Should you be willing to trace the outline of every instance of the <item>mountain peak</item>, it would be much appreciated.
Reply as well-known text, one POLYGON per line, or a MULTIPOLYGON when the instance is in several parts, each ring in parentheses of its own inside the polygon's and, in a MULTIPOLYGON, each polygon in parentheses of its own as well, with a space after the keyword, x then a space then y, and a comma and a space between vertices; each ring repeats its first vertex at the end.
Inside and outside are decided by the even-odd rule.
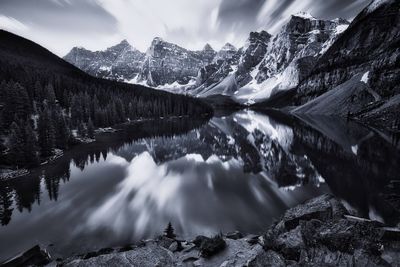
POLYGON ((130 45, 128 41, 125 39, 124 39, 118 44, 123 45, 130 45))
POLYGON ((227 42, 221 49, 221 51, 236 51, 237 49, 236 47, 231 44, 232 43, 227 42))
POLYGON ((160 37, 155 37, 152 42, 153 43, 157 43, 164 42, 164 40, 160 37))
POLYGON ((214 50, 210 44, 208 43, 204 46, 203 51, 214 51, 214 50))
POLYGON ((254 41, 254 39, 258 40, 262 40, 266 42, 267 42, 272 35, 267 32, 268 31, 263 30, 259 32, 250 32, 249 38, 250 39, 246 40, 251 42, 252 38, 254 41))
POLYGON ((82 46, 76 46, 72 48, 71 51, 91 51, 82 46))
POLYGON ((307 12, 302 11, 297 13, 293 15, 292 16, 292 17, 296 17, 306 19, 316 20, 315 19, 311 14, 307 12))
POLYGON ((124 40, 123 40, 119 43, 115 45, 110 47, 107 49, 108 51, 113 50, 122 50, 120 51, 127 49, 133 49, 133 48, 125 38, 124 40))

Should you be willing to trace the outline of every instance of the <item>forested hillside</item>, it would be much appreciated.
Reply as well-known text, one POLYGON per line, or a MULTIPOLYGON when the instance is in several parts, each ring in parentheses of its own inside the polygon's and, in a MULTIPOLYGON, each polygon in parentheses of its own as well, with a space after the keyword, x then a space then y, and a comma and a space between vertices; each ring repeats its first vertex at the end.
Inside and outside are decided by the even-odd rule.
POLYGON ((142 86, 121 83, 95 78, 86 74, 70 64, 59 58, 44 48, 28 40, 5 31, 0 31, 0 165, 6 165, 31 166, 39 164, 41 158, 52 156, 57 149, 65 149, 81 138, 92 138, 96 127, 106 127, 131 120, 177 116, 207 116, 212 114, 212 108, 197 99, 150 89, 142 86))

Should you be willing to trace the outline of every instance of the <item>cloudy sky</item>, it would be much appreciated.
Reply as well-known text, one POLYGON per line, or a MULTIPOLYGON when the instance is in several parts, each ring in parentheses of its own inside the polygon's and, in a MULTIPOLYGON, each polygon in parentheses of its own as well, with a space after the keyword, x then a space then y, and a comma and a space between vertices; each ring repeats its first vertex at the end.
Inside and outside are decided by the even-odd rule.
POLYGON ((301 11, 310 12, 314 17, 330 19, 340 17, 351 19, 372 0, 0 0, 0 28, 5 29, 28 38, 44 46, 60 56, 64 56, 73 46, 81 46, 93 50, 100 50, 126 39, 134 46, 140 50, 145 51, 155 36, 191 49, 201 49, 207 41, 216 49, 220 48, 225 42, 230 42, 237 46, 241 46, 244 42, 250 31, 263 29, 275 34, 291 15, 301 11))

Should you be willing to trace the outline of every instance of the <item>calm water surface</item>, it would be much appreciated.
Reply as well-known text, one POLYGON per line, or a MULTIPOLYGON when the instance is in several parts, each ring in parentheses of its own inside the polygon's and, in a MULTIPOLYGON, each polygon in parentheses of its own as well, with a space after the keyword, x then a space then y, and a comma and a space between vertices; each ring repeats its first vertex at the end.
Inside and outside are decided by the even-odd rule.
POLYGON ((188 120, 143 122, 139 124, 123 126, 119 132, 99 135, 98 142, 74 148, 57 161, 25 177, 0 184, 0 261, 37 244, 47 246, 53 255, 64 257, 73 253, 89 251, 111 246, 120 246, 160 234, 170 220, 180 236, 190 238, 200 234, 206 235, 237 230, 247 233, 260 233, 287 209, 306 200, 327 192, 333 193, 360 216, 393 224, 398 222, 399 214, 385 199, 381 193, 390 193, 390 183, 399 178, 400 168, 400 152, 395 138, 367 129, 355 123, 337 119, 312 117, 294 118, 280 114, 268 115, 250 111, 242 111, 223 117, 215 117, 207 122, 188 120))

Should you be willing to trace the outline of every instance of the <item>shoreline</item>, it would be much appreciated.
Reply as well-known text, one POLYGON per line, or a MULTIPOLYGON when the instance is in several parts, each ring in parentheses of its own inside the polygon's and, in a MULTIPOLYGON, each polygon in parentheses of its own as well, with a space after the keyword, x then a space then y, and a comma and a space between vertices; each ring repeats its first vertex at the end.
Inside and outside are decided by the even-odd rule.
POLYGON ((329 194, 324 194, 287 210, 281 218, 270 226, 267 231, 260 235, 249 235, 245 236, 239 232, 223 234, 212 237, 197 236, 194 240, 181 240, 173 234, 160 236, 153 239, 144 240, 139 243, 122 247, 104 248, 96 251, 61 259, 55 259, 43 248, 36 246, 30 250, 4 262, 2 266, 13 266, 17 264, 25 264, 56 266, 92 266, 107 265, 130 266, 247 266, 255 267, 260 266, 319 266, 323 265, 348 266, 400 266, 400 223, 393 227, 389 227, 380 222, 353 216, 338 199, 329 194))
MULTIPOLYGON (((95 138, 91 139, 87 137, 81 138, 82 137, 75 138, 76 144, 71 145, 68 149, 63 150, 59 149, 55 149, 55 154, 42 160, 39 165, 31 168, 19 168, 15 169, 15 166, 4 165, 2 169, 0 166, 0 183, 23 177, 28 175, 55 162, 59 159, 63 157, 67 153, 75 149, 86 145, 95 143, 100 141, 96 137, 103 134, 112 134, 121 131, 121 126, 133 125, 138 123, 142 123, 162 121, 179 121, 185 119, 189 119, 189 116, 175 116, 171 117, 166 117, 143 119, 134 120, 108 127, 99 128, 95 129, 95 138)), ((196 120, 205 119, 209 119, 211 114, 204 114, 192 119, 196 120)))

